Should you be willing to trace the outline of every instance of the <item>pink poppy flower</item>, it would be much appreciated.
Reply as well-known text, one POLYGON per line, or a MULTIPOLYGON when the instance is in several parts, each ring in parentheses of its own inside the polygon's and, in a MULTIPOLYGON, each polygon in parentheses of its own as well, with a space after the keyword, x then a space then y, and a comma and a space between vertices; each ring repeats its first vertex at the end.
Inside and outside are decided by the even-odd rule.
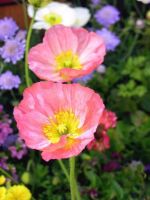
POLYGON ((93 32, 89 32, 82 28, 72 28, 66 27, 62 25, 58 25, 51 28, 46 32, 43 41, 44 42, 37 45, 30 50, 28 58, 29 63, 29 67, 40 79, 54 81, 59 82, 63 82, 70 81, 74 79, 85 75, 90 73, 103 62, 104 57, 105 53, 105 46, 102 38, 93 32))
POLYGON ((14 110, 14 114, 20 134, 21 138, 25 140, 26 145, 30 148, 42 151, 42 156, 44 160, 48 161, 51 159, 58 159, 67 158, 78 155, 85 147, 88 143, 94 139, 94 132, 95 132, 104 109, 104 105, 102 100, 98 94, 97 94, 91 89, 82 86, 78 84, 67 84, 47 82, 39 82, 26 89, 23 96, 23 99, 20 103, 14 110))

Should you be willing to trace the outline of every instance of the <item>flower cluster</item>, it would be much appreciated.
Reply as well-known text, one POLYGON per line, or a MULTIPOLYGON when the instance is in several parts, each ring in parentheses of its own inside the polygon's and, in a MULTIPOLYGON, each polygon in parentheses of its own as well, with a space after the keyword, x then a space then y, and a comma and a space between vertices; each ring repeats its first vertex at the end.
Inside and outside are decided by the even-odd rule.
MULTIPOLYGON (((33 24, 33 28, 36 29, 47 29, 55 25, 61 24, 67 26, 72 27, 72 26, 76 27, 80 27, 86 25, 89 20, 91 15, 88 9, 83 7, 79 7, 73 8, 68 5, 64 3, 56 2, 52 2, 43 7, 38 9, 35 16, 35 21, 37 21, 33 24)), ((32 18, 34 15, 34 7, 31 5, 29 5, 28 10, 28 15, 32 18)))
POLYGON ((19 28, 16 23, 12 18, 5 18, 0 20, 0 42, 1 40, 3 44, 2 45, 0 48, 0 55, 3 60, 4 58, 4 62, 7 63, 13 62, 11 63, 14 64, 15 64, 23 58, 25 49, 25 40, 26 32, 22 30, 19 30, 19 28))
MULTIPOLYGON (((27 154, 27 148, 23 141, 19 138, 17 134, 13 134, 13 129, 10 127, 12 120, 10 120, 8 115, 3 111, 3 108, 0 104, 0 146, 6 150, 7 149, 10 153, 12 158, 15 158, 19 160, 24 156, 27 154)), ((5 168, 7 168, 6 159, 2 160, 1 161, 0 167, 5 168)))
POLYGON ((120 40, 116 34, 109 30, 109 28, 112 24, 113 25, 120 20, 120 13, 116 7, 109 5, 107 5, 101 8, 102 9, 97 10, 94 16, 96 20, 103 28, 96 31, 103 39, 106 45, 107 52, 108 51, 114 51, 119 44, 120 44, 120 40))

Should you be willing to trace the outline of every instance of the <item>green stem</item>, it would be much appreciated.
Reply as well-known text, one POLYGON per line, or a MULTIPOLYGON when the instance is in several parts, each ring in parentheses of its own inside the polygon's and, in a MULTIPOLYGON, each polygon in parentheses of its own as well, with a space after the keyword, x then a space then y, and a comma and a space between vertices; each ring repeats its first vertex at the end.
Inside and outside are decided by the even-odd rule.
POLYGON ((133 1, 135 9, 138 14, 140 18, 142 18, 142 14, 141 11, 138 6, 136 1, 134 0, 133 1))
POLYGON ((76 180, 75 181, 75 191, 76 189, 75 193, 76 191, 76 196, 77 200, 81 200, 81 199, 78 187, 76 180))
POLYGON ((0 172, 4 175, 9 178, 14 182, 16 182, 11 175, 4 170, 0 167, 0 172))
POLYGON ((136 44, 137 40, 139 36, 139 33, 136 33, 136 34, 129 49, 127 52, 126 56, 123 58, 123 61, 125 61, 132 53, 136 44))
POLYGON ((70 188, 71 196, 71 200, 75 200, 75 157, 72 157, 69 159, 70 163, 70 188))
POLYGON ((58 160, 58 162, 64 173, 68 181, 70 181, 69 175, 65 166, 62 161, 63 160, 58 160))
POLYGON ((24 17, 24 21, 26 29, 28 29, 28 20, 27 11, 26 4, 25 0, 22 0, 22 5, 24 17))
POLYGON ((34 22, 35 16, 36 11, 34 9, 34 15, 30 23, 29 30, 28 31, 26 44, 25 57, 25 75, 26 85, 29 86, 30 86, 29 70, 28 65, 28 54, 30 46, 30 42, 32 33, 32 27, 34 22))
POLYGON ((2 73, 4 68, 4 64, 2 63, 0 63, 0 75, 2 73))

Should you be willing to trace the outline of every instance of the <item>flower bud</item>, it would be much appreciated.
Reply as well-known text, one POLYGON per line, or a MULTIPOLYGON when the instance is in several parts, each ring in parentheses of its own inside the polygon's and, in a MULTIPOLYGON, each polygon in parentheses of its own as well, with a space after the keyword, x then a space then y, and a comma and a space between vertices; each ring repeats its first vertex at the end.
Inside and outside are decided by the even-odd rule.
POLYGON ((30 182, 30 173, 28 172, 24 172, 21 177, 22 182, 25 184, 29 184, 30 182))
POLYGON ((50 2, 52 1, 50 0, 28 0, 28 3, 34 6, 35 7, 41 7, 45 6, 50 2))
POLYGON ((145 27, 145 23, 143 19, 137 19, 136 22, 136 28, 139 29, 143 29, 145 27))
POLYGON ((148 12, 146 13, 146 17, 149 21, 150 19, 150 10, 148 10, 148 12))
POLYGON ((59 177, 54 177, 52 181, 53 186, 54 185, 58 185, 60 182, 60 181, 59 177))

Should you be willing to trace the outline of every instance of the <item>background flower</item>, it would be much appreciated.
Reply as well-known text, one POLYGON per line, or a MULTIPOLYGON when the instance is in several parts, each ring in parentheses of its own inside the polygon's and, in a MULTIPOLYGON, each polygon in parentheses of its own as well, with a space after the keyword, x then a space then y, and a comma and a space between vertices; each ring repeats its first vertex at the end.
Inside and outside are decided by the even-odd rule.
POLYGON ((76 13, 76 20, 74 25, 73 26, 77 27, 81 27, 87 24, 87 23, 90 19, 91 15, 89 9, 82 7, 78 7, 74 8, 74 9, 76 13))
POLYGON ((27 31, 23 30, 19 30, 16 35, 15 38, 16 40, 21 41, 25 41, 26 37, 27 31))
POLYGON ((19 28, 16 23, 12 18, 4 17, 6 18, 0 19, 0 40, 4 40, 10 38, 12 38, 16 32, 19 28))
MULTIPOLYGON (((62 24, 66 26, 73 26, 71 25, 75 24, 76 18, 76 14, 73 8, 69 7, 67 4, 56 2, 52 2, 46 6, 37 10, 36 14, 35 19, 36 22, 33 24, 33 28, 36 29, 46 29, 50 28, 50 27, 58 24, 62 24)), ((33 16, 34 11, 32 6, 30 5, 28 8, 28 13, 30 17, 34 17, 33 16)))
POLYGON ((85 84, 90 80, 92 79, 93 75, 93 73, 92 73, 90 74, 89 74, 80 78, 74 79, 73 82, 78 83, 78 82, 81 83, 85 84))
POLYGON ((150 3, 150 0, 136 0, 141 2, 145 4, 146 4, 150 3))
POLYGON ((100 30, 97 30, 96 33, 102 37, 106 46, 107 51, 114 51, 119 44, 120 44, 120 39, 115 35, 116 34, 110 31, 105 28, 104 28, 100 30))
POLYGON ((101 3, 101 0, 91 0, 91 1, 93 5, 97 5, 101 3))
POLYGON ((21 82, 21 81, 18 75, 13 75, 11 71, 6 71, 6 72, 0 75, 0 89, 3 90, 10 90, 14 88, 18 88, 21 82))
POLYGON ((99 74, 105 74, 106 70, 106 66, 104 65, 99 65, 96 70, 99 74))
POLYGON ((23 58, 25 49, 25 41, 20 41, 17 39, 10 39, 6 41, 3 47, 0 48, 0 56, 5 60, 3 61, 7 63, 12 62, 14 64, 15 64, 23 58))
POLYGON ((6 195, 6 199, 11 200, 17 199, 22 200, 31 200, 31 195, 32 197, 30 190, 26 187, 23 185, 14 185, 7 189, 6 195))
POLYGON ((27 153, 27 148, 22 139, 18 137, 14 145, 13 146, 9 146, 8 148, 11 153, 11 157, 13 158, 17 158, 19 160, 23 158, 27 153))
POLYGON ((107 134, 108 129, 116 127, 117 119, 117 117, 115 113, 110 111, 106 109, 105 109, 102 114, 99 121, 99 126, 98 126, 96 131, 94 135, 95 135, 95 139, 89 143, 87 147, 89 150, 93 149, 97 151, 101 151, 100 152, 110 148, 110 140, 108 135, 107 134))
POLYGON ((97 21, 99 23, 105 27, 110 27, 108 26, 115 24, 118 20, 119 22, 120 16, 119 18, 120 13, 115 7, 110 5, 106 5, 96 12, 94 16, 95 16, 95 18, 97 21))

